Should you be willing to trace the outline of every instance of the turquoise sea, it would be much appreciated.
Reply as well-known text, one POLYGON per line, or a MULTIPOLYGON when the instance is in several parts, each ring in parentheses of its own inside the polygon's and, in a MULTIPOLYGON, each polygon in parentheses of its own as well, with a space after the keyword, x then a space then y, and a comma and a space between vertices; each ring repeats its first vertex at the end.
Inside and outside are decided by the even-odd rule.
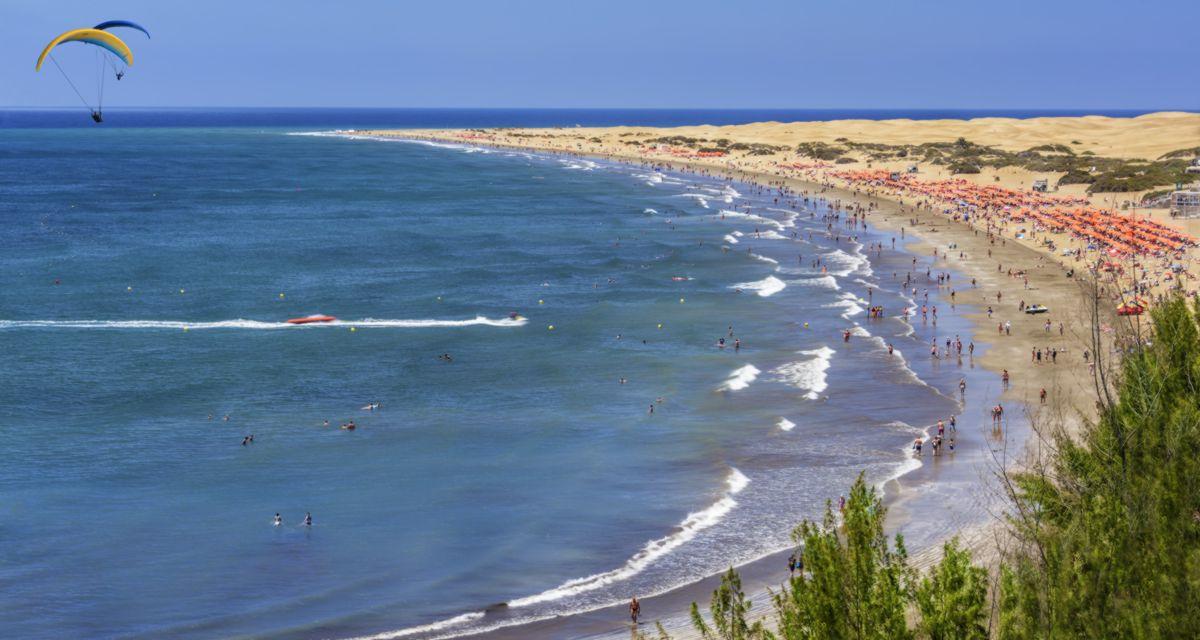
POLYGON ((845 491, 860 471, 879 482, 913 467, 906 448, 919 429, 958 410, 955 386, 963 370, 926 362, 929 340, 970 335, 967 323, 944 312, 941 327, 910 327, 895 316, 914 303, 891 274, 906 272, 912 256, 873 228, 851 228, 825 203, 736 183, 591 160, 412 142, 350 139, 327 133, 334 128, 388 124, 346 117, 274 127, 259 120, 116 127, 16 127, 0 130, 0 434, 0 626, 8 638, 437 637, 577 612, 672 588, 787 546, 790 528, 845 491), (285 320, 314 314, 337 316, 334 323, 294 327, 285 320), (868 320, 868 304, 883 304, 888 319, 868 320), (889 341, 908 358, 888 356, 889 341))

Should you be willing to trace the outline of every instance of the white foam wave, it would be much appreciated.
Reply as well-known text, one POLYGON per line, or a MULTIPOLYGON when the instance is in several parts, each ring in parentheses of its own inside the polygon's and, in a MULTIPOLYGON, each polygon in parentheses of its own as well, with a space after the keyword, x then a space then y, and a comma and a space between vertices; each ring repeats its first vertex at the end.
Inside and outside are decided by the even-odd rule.
POLYGON ((560 161, 566 166, 563 168, 570 170, 577 170, 590 171, 596 169, 599 165, 595 162, 583 159, 576 159, 572 160, 564 160, 560 161))
POLYGON ((780 231, 784 229, 784 224, 776 220, 753 214, 731 210, 723 209, 718 212, 718 218, 730 219, 730 218, 750 221, 772 227, 776 230, 780 231))
POLYGON ((733 244, 737 244, 739 239, 730 234, 726 234, 723 239, 726 243, 733 244))
POLYGON ((527 321, 524 317, 497 319, 478 316, 472 319, 456 320, 426 319, 383 319, 367 318, 359 320, 337 320, 330 322, 297 325, 284 322, 271 322, 242 319, 202 322, 162 320, 0 320, 0 330, 13 329, 66 329, 105 330, 142 329, 146 330, 165 329, 184 330, 232 329, 253 330, 304 329, 330 326, 376 328, 413 328, 481 326, 506 327, 517 327, 525 325, 527 321))
POLYGON ((784 431, 790 431, 797 425, 786 418, 780 417, 777 423, 778 428, 784 431))
POLYGON ((841 288, 836 279, 828 275, 818 277, 799 280, 793 280, 788 282, 801 286, 806 286, 817 287, 832 290, 840 290, 841 288))
POLYGON ((643 213, 649 215, 655 215, 658 213, 655 209, 649 208, 645 208, 647 209, 644 209, 643 213))
POLYGON ((785 289, 786 285, 783 281, 774 276, 768 276, 762 280, 753 282, 741 283, 732 285, 731 288, 738 289, 755 291, 759 296, 768 297, 785 289))
POLYGON ((848 292, 843 292, 838 301, 824 306, 826 308, 838 308, 843 309, 842 318, 848 320, 852 317, 861 314, 865 312, 865 308, 860 305, 869 303, 848 292))
POLYGON ((485 612, 472 612, 428 624, 390 631, 372 635, 353 638, 350 640, 390 640, 418 634, 431 633, 476 621, 484 617, 485 612))
POLYGON ((718 391, 737 391, 747 388, 757 377, 760 372, 760 370, 750 363, 733 371, 726 380, 718 387, 718 391))
POLYGON ((513 600, 508 603, 509 608, 516 608, 560 599, 595 590, 636 575, 654 562, 692 539, 701 531, 718 523, 738 505, 733 497, 742 491, 751 481, 737 469, 731 467, 726 479, 727 490, 724 496, 705 509, 688 514, 672 533, 648 542, 622 566, 613 570, 568 581, 554 588, 535 595, 513 600))
POLYGON ((676 194, 675 198, 676 197, 681 197, 692 198, 696 200, 699 205, 706 209, 710 208, 709 207, 708 202, 708 197, 702 194, 690 193, 685 193, 683 194, 676 194))
POLYGON ((750 257, 758 260, 764 262, 774 265, 779 265, 778 260, 759 254, 749 253, 750 257))
POLYGON ((801 351, 797 353, 808 357, 804 360, 783 365, 772 371, 786 382, 806 392, 805 397, 814 400, 820 398, 820 393, 827 388, 827 371, 831 365, 831 361, 835 351, 827 346, 823 346, 817 349, 801 351))
POLYGON ((831 253, 823 255, 822 260, 829 268, 830 273, 840 277, 844 277, 856 273, 867 276, 872 274, 867 257, 860 254, 850 254, 840 249, 836 249, 831 253))
POLYGON ((785 219, 782 223, 783 226, 787 228, 794 228, 796 225, 796 221, 800 215, 798 212, 792 210, 772 207, 767 207, 768 210, 784 214, 785 219))

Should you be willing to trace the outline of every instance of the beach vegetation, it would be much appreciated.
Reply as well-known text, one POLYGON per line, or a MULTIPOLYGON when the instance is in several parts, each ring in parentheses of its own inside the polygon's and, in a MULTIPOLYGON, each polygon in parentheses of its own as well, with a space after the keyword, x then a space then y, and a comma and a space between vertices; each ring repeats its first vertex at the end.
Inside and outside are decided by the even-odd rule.
POLYGON ((1191 159, 1196 157, 1200 157, 1200 146, 1181 149, 1169 152, 1159 157, 1160 160, 1183 159, 1191 159))
POLYGON ((986 569, 972 564, 970 552, 960 548, 956 537, 943 545, 943 560, 914 587, 914 597, 919 614, 918 635, 929 640, 982 640, 988 637, 988 612, 987 601, 988 578, 986 569))
POLYGON ((1067 173, 1060 177, 1057 183, 1059 186, 1073 184, 1090 184, 1095 182, 1096 177, 1086 170, 1072 168, 1067 173))
POLYGON ((797 145, 796 149, 796 153, 816 159, 830 161, 835 160, 843 155, 847 152, 846 148, 841 147, 818 142, 807 142, 797 145))
POLYGON ((1141 335, 1116 372, 1098 369, 1097 393, 1101 407, 1099 417, 1076 439, 1053 427, 1044 435, 1057 455, 1037 461, 1028 471, 1010 477, 1011 527, 1016 544, 1001 568, 999 633, 1004 638, 1051 638, 1066 637, 1133 638, 1200 637, 1200 400, 1200 310, 1177 297, 1152 311, 1152 341, 1141 335))
POLYGON ((1132 161, 1120 164, 1097 175, 1088 192, 1131 192, 1149 190, 1157 186, 1168 185, 1187 181, 1186 167, 1187 163, 1183 160, 1176 159, 1167 161, 1147 162, 1138 162, 1132 161))
POLYGON ((1172 187, 1167 189, 1162 189, 1150 191, 1146 193, 1142 196, 1142 203, 1148 203, 1169 196, 1174 190, 1172 187))
POLYGON ((1040 152, 1055 153, 1073 155, 1074 151, 1065 145, 1059 144, 1045 144, 1032 147, 1027 151, 1030 153, 1036 153, 1040 152))
POLYGON ((859 161, 855 158, 847 156, 843 156, 838 158, 835 162, 835 164, 849 164, 854 163, 859 161))
MULTIPOLYGON (((1097 359, 1092 375, 1099 415, 1072 436, 1058 423, 1034 425, 1044 447, 1017 471, 998 471, 1007 501, 1003 517, 1006 531, 990 575, 955 538, 944 544, 942 559, 921 578, 909 566, 902 536, 890 543, 882 530, 886 513, 880 494, 859 475, 840 514, 827 502, 822 523, 805 521, 792 533, 804 566, 772 596, 777 636, 755 621, 735 570, 726 571, 710 605, 711 626, 693 604, 692 621, 704 638, 751 640, 777 637, 788 640, 918 638, 932 640, 999 638, 1017 640, 1053 638, 1200 638, 1200 411, 1200 303, 1175 296, 1151 311, 1149 328, 1130 324, 1128 346, 1115 363, 1097 359)), ((1091 352, 1102 353, 1098 310, 1093 317, 1091 352)))
POLYGON ((704 640, 765 640, 773 637, 764 627, 762 620, 750 622, 749 615, 752 603, 744 593, 738 573, 731 567, 721 578, 721 583, 713 593, 709 608, 711 624, 702 616, 696 603, 692 604, 690 616, 693 624, 704 640))
POLYGON ((908 638, 913 636, 907 626, 906 612, 911 596, 912 577, 902 537, 897 536, 892 547, 882 529, 886 512, 880 494, 859 475, 843 508, 837 516, 828 501, 822 523, 804 522, 793 532, 793 539, 799 544, 806 573, 793 578, 774 598, 780 636, 792 640, 815 640, 825 638, 908 638))
MULTIPOLYGON (((1090 193, 1111 192, 1136 192, 1188 181, 1186 173, 1187 162, 1200 152, 1200 147, 1176 150, 1154 161, 1137 159, 1100 157, 1091 151, 1073 152, 1068 146, 1060 144, 1046 144, 1015 152, 977 144, 961 137, 953 142, 930 142, 917 145, 892 145, 838 140, 841 146, 809 141, 796 146, 796 153, 816 159, 837 162, 852 152, 864 155, 869 162, 913 158, 932 165, 946 166, 955 174, 980 173, 985 168, 1014 167, 1037 173, 1061 173, 1058 184, 1088 184, 1090 193)), ((729 148, 738 149, 736 143, 729 148)))

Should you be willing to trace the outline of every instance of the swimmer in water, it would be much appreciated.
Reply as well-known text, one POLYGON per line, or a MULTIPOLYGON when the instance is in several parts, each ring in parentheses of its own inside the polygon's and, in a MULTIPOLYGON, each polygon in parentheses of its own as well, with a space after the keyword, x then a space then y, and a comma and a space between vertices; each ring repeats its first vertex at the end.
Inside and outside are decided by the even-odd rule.
POLYGON ((274 517, 273 522, 273 526, 282 526, 283 522, 281 515, 277 512, 274 517))
POLYGON ((312 526, 312 517, 310 512, 306 512, 304 523, 305 526, 310 527, 312 526))

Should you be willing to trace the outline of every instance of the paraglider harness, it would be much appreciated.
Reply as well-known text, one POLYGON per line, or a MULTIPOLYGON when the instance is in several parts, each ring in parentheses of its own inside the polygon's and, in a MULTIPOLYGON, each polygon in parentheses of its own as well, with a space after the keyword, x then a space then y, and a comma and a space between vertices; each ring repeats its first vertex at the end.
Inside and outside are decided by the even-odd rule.
POLYGON ((98 110, 92 110, 91 116, 95 123, 103 123, 102 113, 98 110))

